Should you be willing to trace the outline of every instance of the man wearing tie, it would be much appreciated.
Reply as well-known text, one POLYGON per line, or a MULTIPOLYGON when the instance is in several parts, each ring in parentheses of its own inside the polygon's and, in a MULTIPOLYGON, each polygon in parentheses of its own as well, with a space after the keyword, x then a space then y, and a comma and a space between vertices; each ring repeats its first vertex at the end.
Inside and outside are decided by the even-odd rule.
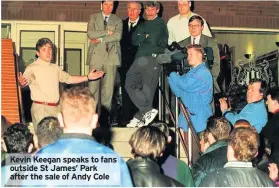
POLYGON ((217 82, 217 79, 219 75, 220 69, 220 60, 219 49, 217 45, 217 40, 216 42, 213 38, 203 35, 202 33, 204 26, 204 21, 200 16, 196 15, 193 15, 189 20, 189 28, 190 34, 191 36, 180 42, 179 41, 179 45, 182 47, 186 47, 190 45, 191 44, 198 44, 202 46, 203 48, 210 47, 212 48, 213 52, 214 60, 213 65, 211 71, 213 77, 214 87, 214 93, 218 93, 221 92, 217 82))
MULTIPOLYGON (((168 29, 169 33, 169 37, 168 41, 169 45, 174 41, 179 42, 185 39, 190 36, 190 33, 188 28, 189 20, 192 16, 197 15, 197 14, 192 12, 190 9, 192 5, 191 1, 187 0, 178 0, 177 3, 177 7, 179 11, 179 14, 174 16, 175 17, 170 18, 167 24, 168 29)), ((208 26, 205 20, 203 18, 204 24, 202 33, 207 36, 211 37, 212 36, 208 26)))
POLYGON ((133 114, 135 108, 125 88, 125 83, 126 75, 135 58, 136 53, 138 48, 138 46, 133 46, 131 41, 132 39, 132 35, 133 33, 136 29, 143 21, 142 17, 140 15, 142 7, 141 3, 137 1, 132 1, 127 3, 127 10, 128 18, 126 18, 123 22, 123 29, 122 38, 120 42, 121 44, 121 48, 122 62, 121 67, 118 68, 118 70, 120 77, 122 96, 122 110, 123 108, 122 114, 123 114, 122 118, 122 122, 125 126, 132 118, 133 114))
MULTIPOLYGON (((114 6, 114 1, 102 1, 102 11, 98 13, 91 15, 88 23, 87 34, 90 41, 89 49, 88 50, 87 63, 90 67, 93 67, 98 70, 104 70, 105 74, 100 86, 100 81, 92 82, 89 83, 89 87, 95 99, 105 110, 105 112, 109 112, 111 107, 111 102, 113 93, 113 89, 115 77, 117 66, 120 66, 121 58, 120 42, 122 34, 122 20, 114 14, 111 14, 114 6), (101 92, 99 91, 99 87, 102 87, 101 92), (99 100, 99 95, 101 95, 101 100, 99 100)), ((104 117, 106 123, 108 118, 104 117)), ((100 114, 100 111, 97 112, 100 114)))

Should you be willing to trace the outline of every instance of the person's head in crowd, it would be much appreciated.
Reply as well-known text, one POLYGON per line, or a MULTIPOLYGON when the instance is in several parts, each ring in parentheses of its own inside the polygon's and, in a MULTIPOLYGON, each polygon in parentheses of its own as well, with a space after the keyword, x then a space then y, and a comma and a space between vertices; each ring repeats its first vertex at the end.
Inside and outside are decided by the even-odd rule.
POLYGON ((131 145, 132 150, 131 152, 134 158, 148 158, 153 160, 157 160, 160 156, 161 157, 165 149, 167 141, 167 139, 165 135, 162 131, 155 127, 151 126, 145 126, 136 130, 131 137, 129 141, 130 147, 131 145))
POLYGON ((127 5, 127 10, 128 16, 131 22, 132 21, 136 21, 139 17, 141 12, 142 6, 141 2, 137 1, 129 1, 127 5))
POLYGON ((191 8, 191 2, 188 0, 178 0, 178 4, 176 5, 178 5, 178 9, 181 16, 189 16, 191 13, 190 6, 191 8))
POLYGON ((199 65, 203 62, 204 50, 202 46, 197 44, 192 44, 187 47, 187 52, 188 56, 187 59, 190 66, 195 67, 199 65))
POLYGON ((250 162, 256 157, 258 153, 259 141, 259 136, 256 129, 253 127, 238 127, 240 128, 235 128, 230 135, 229 140, 227 152, 227 157, 228 161, 233 161, 250 162))
POLYGON ((98 117, 96 113, 96 103, 88 87, 73 87, 66 90, 62 93, 60 101, 61 111, 58 115, 58 119, 60 124, 63 128, 63 133, 80 133, 85 134, 92 135, 92 130, 97 127, 98 117))
POLYGON ((57 118, 52 116, 51 116, 43 118, 38 124, 37 129, 38 144, 40 148, 52 143, 56 141, 63 132, 63 130, 61 126, 60 126, 57 118))
POLYGON ((239 120, 237 120, 234 125, 234 128, 243 127, 251 127, 251 125, 247 120, 241 119, 239 120))
POLYGON ((168 126, 165 122, 159 121, 158 122, 154 122, 149 125, 150 126, 156 127, 157 128, 162 131, 165 135, 167 139, 167 143, 170 143, 172 139, 172 137, 170 135, 170 131, 168 126))
POLYGON ((108 16, 112 13, 114 6, 114 1, 110 0, 104 0, 106 1, 102 1, 102 10, 103 14, 108 16))
POLYGON ((274 113, 278 112, 279 108, 279 88, 277 87, 278 88, 274 88, 268 91, 267 95, 267 99, 266 103, 268 107, 268 111, 272 113, 274 113))
POLYGON ((203 134, 203 139, 200 143, 203 148, 204 151, 211 145, 216 142, 220 140, 224 140, 229 138, 229 135, 231 131, 231 127, 230 124, 227 119, 223 117, 218 117, 218 118, 211 116, 213 117, 209 117, 207 122, 207 126, 203 134))
POLYGON ((145 14, 145 18, 148 20, 152 20, 155 19, 158 13, 159 13, 160 7, 160 3, 156 1, 149 1, 145 3, 144 7, 145 11, 144 10, 145 14))
POLYGON ((30 131, 26 125, 20 123, 16 123, 12 125, 5 131, 3 138, 4 142, 4 147, 6 152, 9 153, 31 153, 33 149, 34 146, 33 135, 30 131))
POLYGON ((250 103, 256 102, 262 100, 264 97, 267 90, 267 84, 264 80, 258 79, 251 79, 249 83, 246 98, 247 96, 247 102, 250 103))
POLYGON ((38 40, 36 44, 36 56, 40 58, 42 60, 46 62, 51 62, 52 58, 52 53, 53 55, 52 49, 53 51, 53 45, 52 41, 48 38, 42 38, 38 40))
POLYGON ((203 19, 199 16, 197 15, 192 16, 189 20, 188 27, 189 25, 189 31, 191 35, 191 36, 196 37, 200 36, 202 32, 204 24, 204 23, 203 19))

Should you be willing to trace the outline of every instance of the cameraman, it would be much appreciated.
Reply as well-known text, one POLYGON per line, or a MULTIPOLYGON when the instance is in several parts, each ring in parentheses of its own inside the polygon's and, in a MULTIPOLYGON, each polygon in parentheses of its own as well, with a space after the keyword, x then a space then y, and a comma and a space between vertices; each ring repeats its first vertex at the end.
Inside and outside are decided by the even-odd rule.
MULTIPOLYGON (((189 46, 187 51, 188 55, 188 64, 192 67, 189 72, 181 76, 174 72, 171 73, 168 79, 172 92, 178 97, 180 97, 185 106, 189 110, 190 119, 197 133, 202 131, 206 128, 206 124, 207 120, 212 114, 212 110, 210 104, 212 100, 213 94, 213 82, 212 75, 203 61, 204 50, 201 45, 194 44, 189 46)), ((179 116, 179 127, 184 130, 184 142, 188 142, 188 125, 186 120, 182 112, 181 112, 179 116)), ((194 149, 198 150, 194 146, 193 150, 193 154, 197 153, 194 149)), ((194 163, 197 156, 193 155, 193 161, 194 163)))
POLYGON ((238 114, 234 112, 232 112, 228 105, 227 100, 228 99, 224 98, 219 99, 220 103, 220 107, 224 117, 230 122, 230 123, 235 124, 236 121, 240 119, 247 120, 250 124, 256 128, 258 132, 260 132, 267 122, 267 111, 265 106, 264 97, 265 94, 267 89, 267 84, 264 80, 258 79, 252 79, 249 84, 246 96, 247 102, 248 103, 238 114))
POLYGON ((220 60, 219 49, 215 40, 210 37, 203 35, 202 32, 204 28, 204 21, 200 16, 196 15, 193 15, 189 20, 189 28, 190 34, 191 36, 180 42, 179 41, 179 45, 182 47, 186 47, 191 44, 198 44, 205 48, 209 47, 213 50, 213 54, 212 53, 211 55, 207 53, 208 56, 213 56, 213 59, 208 57, 208 62, 207 63, 211 66, 212 66, 211 72, 213 77, 214 89, 214 93, 220 93, 221 91, 218 85, 217 80, 220 70, 220 60))

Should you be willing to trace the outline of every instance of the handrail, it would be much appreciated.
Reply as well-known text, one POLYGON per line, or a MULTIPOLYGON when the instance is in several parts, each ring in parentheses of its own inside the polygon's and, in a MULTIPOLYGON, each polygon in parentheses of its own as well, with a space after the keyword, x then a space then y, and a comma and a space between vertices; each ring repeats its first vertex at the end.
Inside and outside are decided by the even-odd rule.
MULTIPOLYGON (((24 124, 26 123, 24 110, 23 106, 23 102, 22 97, 21 87, 18 81, 19 67, 19 57, 17 53, 14 53, 15 61, 15 72, 17 89, 18 99, 19 110, 20 122, 24 124)), ((15 47, 14 50, 15 52, 15 47)))
POLYGON ((188 126, 190 129, 193 135, 193 137, 198 147, 199 151, 200 153, 201 151, 199 145, 199 137, 198 137, 194 128, 190 119, 189 114, 186 107, 184 105, 181 100, 179 100, 179 104, 185 117, 188 124, 188 126))
POLYGON ((165 102, 167 108, 169 112, 169 114, 173 123, 175 126, 176 132, 177 132, 179 137, 182 141, 182 145, 188 161, 188 163, 190 166, 189 161, 189 156, 188 149, 184 141, 184 140, 183 136, 182 136, 177 124, 175 123, 175 119, 173 114, 168 103, 161 87, 160 85, 159 87, 158 87, 165 102))

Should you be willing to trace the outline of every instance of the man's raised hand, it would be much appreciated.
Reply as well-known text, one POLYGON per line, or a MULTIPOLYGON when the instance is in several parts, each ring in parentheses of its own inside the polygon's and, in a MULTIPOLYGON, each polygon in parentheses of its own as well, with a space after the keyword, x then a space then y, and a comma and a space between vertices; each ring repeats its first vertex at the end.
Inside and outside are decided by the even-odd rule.
POLYGON ((104 71, 101 70, 97 71, 95 69, 91 69, 88 75, 88 79, 91 80, 95 80, 100 78, 104 75, 104 71))

